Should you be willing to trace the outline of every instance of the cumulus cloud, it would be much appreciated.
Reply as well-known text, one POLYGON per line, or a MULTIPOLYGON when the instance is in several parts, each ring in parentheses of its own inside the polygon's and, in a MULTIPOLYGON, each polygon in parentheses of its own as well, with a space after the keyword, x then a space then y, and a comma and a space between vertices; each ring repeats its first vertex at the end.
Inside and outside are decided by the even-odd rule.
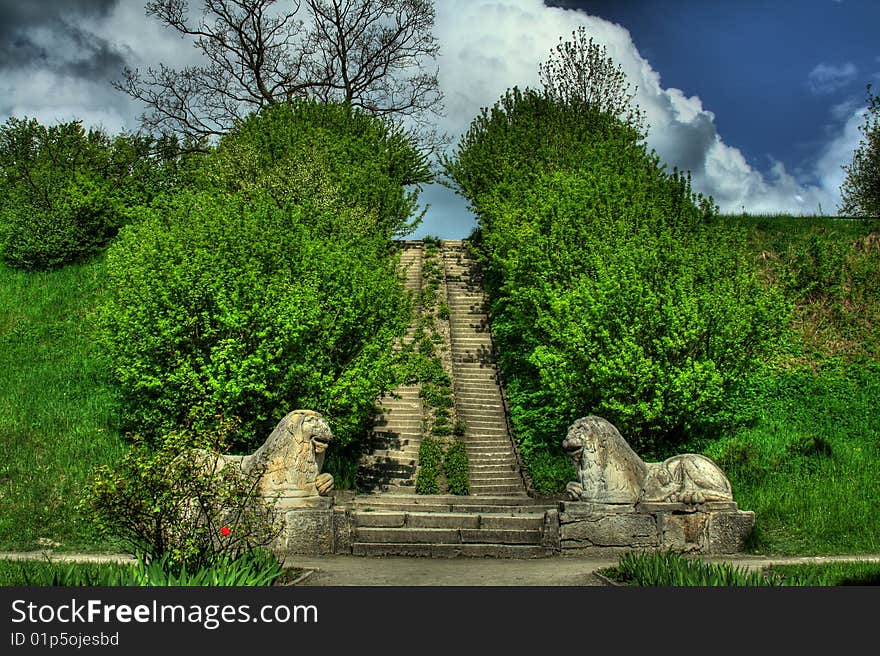
MULTIPOLYGON (((648 143, 669 166, 692 171, 694 189, 713 197, 723 212, 774 212, 812 215, 821 207, 823 212, 833 213, 839 201, 839 166, 847 161, 858 140, 853 141, 849 124, 833 138, 812 172, 810 183, 801 182, 787 171, 781 162, 772 162, 767 176, 752 167, 739 149, 725 143, 717 128, 714 113, 705 108, 699 96, 689 96, 676 88, 663 88, 661 76, 639 52, 626 28, 579 11, 545 6, 541 0, 447 0, 437 4, 437 35, 442 45, 441 81, 447 96, 448 113, 443 128, 456 137, 464 132, 480 107, 491 106, 505 90, 516 85, 538 87, 538 64, 544 62, 561 37, 568 39, 581 24, 595 41, 607 47, 608 55, 622 67, 632 85, 637 87, 636 102, 644 111, 650 127, 648 143)), ((816 84, 833 85, 856 75, 849 65, 833 68, 834 74, 823 68, 814 76, 816 84)))
POLYGON ((807 77, 807 84, 813 93, 819 95, 825 95, 833 93, 851 84, 857 78, 858 70, 854 64, 848 62, 840 65, 820 63, 814 67, 807 77))
POLYGON ((194 48, 145 15, 144 0, 27 0, 0 0, 0 116, 29 116, 48 124, 79 119, 88 127, 101 127, 109 132, 136 130, 143 107, 112 87, 111 82, 123 78, 123 68, 155 66, 160 61, 182 66, 194 62, 194 48))

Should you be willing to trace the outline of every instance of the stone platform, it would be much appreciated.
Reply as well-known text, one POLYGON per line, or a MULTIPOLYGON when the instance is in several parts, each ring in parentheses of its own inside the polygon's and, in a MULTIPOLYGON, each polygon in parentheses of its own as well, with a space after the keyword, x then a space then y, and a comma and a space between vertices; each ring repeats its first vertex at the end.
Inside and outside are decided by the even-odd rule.
POLYGON ((735 502, 614 504, 577 501, 538 502, 529 498, 519 500, 481 497, 439 497, 408 495, 362 495, 345 498, 326 497, 319 505, 284 512, 285 530, 278 547, 284 556, 338 554, 368 556, 393 556, 535 558, 559 555, 614 556, 632 550, 650 550, 711 555, 740 554, 755 523, 754 512, 739 510, 735 502))

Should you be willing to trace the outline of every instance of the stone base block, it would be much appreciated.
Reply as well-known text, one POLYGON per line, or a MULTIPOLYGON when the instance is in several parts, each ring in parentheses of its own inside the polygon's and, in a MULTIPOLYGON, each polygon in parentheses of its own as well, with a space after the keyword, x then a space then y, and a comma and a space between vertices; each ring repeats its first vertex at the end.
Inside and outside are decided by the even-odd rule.
POLYGON ((718 554, 738 553, 744 549, 745 542, 754 527, 755 520, 754 513, 739 511, 735 503, 684 504, 679 503, 623 504, 607 504, 587 502, 562 502, 560 506, 559 523, 560 551, 564 554, 610 554, 633 549, 718 554))

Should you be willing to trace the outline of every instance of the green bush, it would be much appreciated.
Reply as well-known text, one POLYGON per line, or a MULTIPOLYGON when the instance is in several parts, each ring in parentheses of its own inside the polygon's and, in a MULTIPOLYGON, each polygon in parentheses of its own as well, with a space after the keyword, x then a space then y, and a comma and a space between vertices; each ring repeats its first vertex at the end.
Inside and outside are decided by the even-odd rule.
POLYGON ((712 202, 692 193, 688 176, 666 173, 655 154, 647 152, 638 129, 577 102, 566 103, 536 92, 513 90, 475 120, 445 169, 477 212, 481 230, 478 251, 492 305, 492 330, 500 350, 500 367, 507 386, 513 430, 527 460, 533 451, 555 452, 572 420, 590 414, 601 415, 616 425, 637 451, 649 454, 668 450, 692 432, 713 430, 726 421, 724 398, 756 363, 771 351, 787 317, 787 304, 780 294, 763 286, 742 254, 743 234, 718 222, 712 202))
POLYGON ((259 469, 245 471, 234 463, 224 465, 219 454, 225 450, 227 428, 217 434, 198 437, 181 433, 166 435, 157 449, 138 439, 117 464, 98 467, 94 480, 79 504, 81 512, 92 520, 103 534, 119 539, 130 551, 149 563, 162 560, 164 569, 197 569, 210 566, 228 558, 238 558, 256 548, 269 545, 279 536, 281 527, 274 505, 260 496, 258 482, 264 472, 259 469))
POLYGON ((524 463, 530 475, 535 491, 540 494, 553 494, 565 489, 566 484, 576 480, 577 476, 575 467, 564 453, 548 448, 548 450, 531 450, 524 459, 524 463))
POLYGON ((137 222, 125 228, 107 254, 108 291, 100 312, 104 342, 109 350, 127 409, 123 427, 149 438, 180 429, 209 430, 222 418, 238 418, 241 426, 231 439, 234 448, 250 451, 263 442, 277 422, 293 408, 309 408, 320 412, 329 420, 339 445, 346 445, 364 430, 372 412, 375 398, 397 384, 396 356, 391 351, 392 342, 405 331, 411 309, 392 259, 386 255, 384 239, 321 239, 306 227, 305 209, 295 207, 281 208, 272 200, 254 193, 248 197, 185 191, 142 210, 137 222))
POLYGON ((0 129, 0 254, 10 265, 22 269, 46 269, 82 260, 104 248, 128 219, 132 207, 147 203, 161 190, 176 187, 183 165, 180 145, 171 138, 160 139, 124 134, 112 138, 99 130, 85 131, 79 120, 46 128, 36 121, 11 117, 0 129))
POLYGON ((445 451, 443 459, 443 464, 446 476, 448 491, 450 494, 461 495, 465 495, 469 494, 469 461, 466 446, 464 442, 460 440, 454 440, 445 451))
POLYGON ((416 477, 415 488, 417 494, 438 494, 440 490, 439 476, 442 470, 442 450, 438 441, 431 437, 424 437, 421 442, 419 450, 419 465, 416 477))
POLYGON ((104 184, 94 176, 75 174, 58 190, 58 196, 46 204, 40 204, 14 193, 10 194, 0 211, 4 234, 3 241, 4 245, 3 256, 7 263, 16 268, 28 270, 53 268, 71 262, 80 261, 104 247, 116 234, 122 222, 121 210, 115 205, 104 184))
POLYGON ((418 209, 418 186, 433 180, 428 163, 405 132, 380 119, 345 105, 297 99, 290 103, 268 106, 250 116, 221 139, 215 151, 206 160, 201 173, 204 182, 227 192, 268 192, 282 207, 292 203, 313 210, 305 215, 315 230, 327 236, 338 234, 372 235, 389 239, 409 235, 421 219, 418 209))

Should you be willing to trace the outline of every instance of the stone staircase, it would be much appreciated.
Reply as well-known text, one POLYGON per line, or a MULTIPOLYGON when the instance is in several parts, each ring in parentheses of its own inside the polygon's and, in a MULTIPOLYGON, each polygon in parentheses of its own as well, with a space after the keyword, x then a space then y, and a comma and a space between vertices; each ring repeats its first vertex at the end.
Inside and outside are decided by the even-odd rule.
MULTIPOLYGON (((424 414, 418 386, 401 387, 380 400, 381 413, 377 419, 368 451, 361 461, 360 482, 373 492, 357 495, 344 503, 350 533, 345 551, 359 556, 392 556, 533 558, 552 555, 556 537, 550 527, 558 525, 555 505, 542 505, 527 495, 509 431, 496 368, 484 294, 476 264, 461 241, 443 241, 440 254, 444 269, 449 316, 453 386, 457 416, 466 423, 463 438, 468 451, 470 492, 468 496, 415 494, 414 485, 424 414)), ((403 242, 402 267, 407 267, 406 288, 417 294, 420 290, 422 247, 420 242, 403 242)), ((413 328, 405 339, 412 339, 413 328)))
MULTIPOLYGON (((361 459, 359 470, 359 482, 362 488, 380 491, 390 491, 413 492, 418 460, 418 453, 421 440, 423 409, 419 385, 411 386, 401 386, 379 400, 380 412, 375 422, 372 434, 361 459)), ((416 296, 421 289, 422 271, 422 244, 418 241, 407 241, 402 243, 401 266, 405 273, 405 288, 416 296)), ((416 326, 411 325, 403 341, 407 343, 412 340, 416 326)))
POLYGON ((483 496, 374 494, 356 497, 350 506, 351 522, 351 554, 362 556, 393 556, 534 558, 552 555, 552 537, 546 528, 553 525, 548 516, 556 507, 537 504, 532 499, 509 496, 483 496))
POLYGON ((476 264, 461 241, 444 241, 443 252, 450 315, 453 379, 458 416, 464 420, 466 427, 464 438, 468 451, 471 493, 475 495, 510 495, 527 499, 526 492, 507 425, 506 413, 499 384, 486 308, 487 303, 476 264))

